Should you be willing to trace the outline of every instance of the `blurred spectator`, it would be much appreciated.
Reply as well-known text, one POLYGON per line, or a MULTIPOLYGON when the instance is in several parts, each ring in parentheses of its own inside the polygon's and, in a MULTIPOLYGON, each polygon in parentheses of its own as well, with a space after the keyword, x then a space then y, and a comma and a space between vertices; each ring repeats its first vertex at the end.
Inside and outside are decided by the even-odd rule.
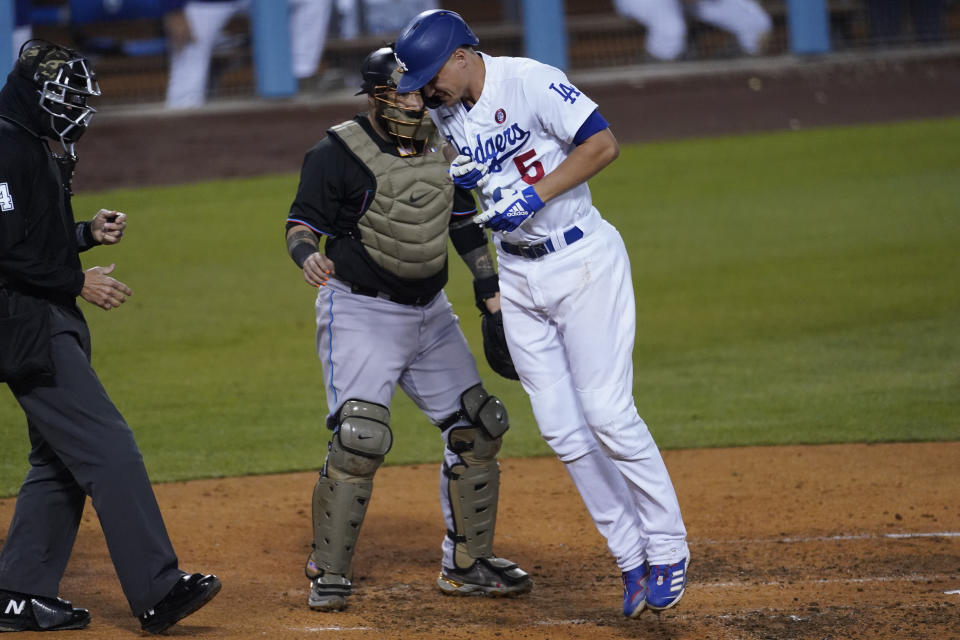
POLYGON ((172 53, 183 48, 191 39, 191 32, 190 27, 183 9, 185 2, 179 2, 180 6, 172 10, 165 12, 162 18, 164 32, 167 38, 168 52, 172 53))
POLYGON ((698 21, 718 27, 734 35, 741 49, 750 56, 762 53, 772 28, 772 19, 756 0, 613 0, 617 12, 643 24, 647 28, 646 49, 648 54, 658 60, 675 60, 685 52, 687 43, 687 27, 685 14, 698 21))
POLYGON ((69 0, 64 16, 70 23, 73 37, 78 47, 91 54, 106 55, 141 56, 162 55, 166 53, 175 37, 183 37, 183 26, 178 31, 175 24, 178 18, 185 24, 182 15, 182 10, 186 0, 69 0), (149 21, 157 26, 157 37, 129 38, 97 34, 96 25, 106 22, 128 20, 149 21))
MULTIPOLYGON (((84 25, 108 21, 123 20, 158 19, 166 13, 182 9, 187 0, 68 0, 66 13, 64 14, 72 25, 84 25)), ((53 5, 48 1, 45 5, 53 5)))
POLYGON ((890 44, 905 41, 905 16, 909 13, 913 28, 914 39, 921 42, 937 42, 943 39, 944 26, 945 0, 868 0, 868 11, 872 37, 880 44, 890 44))
MULTIPOLYGON (((171 108, 191 108, 201 106, 206 99, 212 54, 225 26, 235 14, 249 10, 249 0, 188 0, 183 10, 185 25, 174 23, 173 29, 186 28, 176 37, 173 30, 169 35, 171 42, 170 71, 165 105, 171 108)), ((317 71, 325 43, 333 0, 290 0, 290 30, 293 73, 300 82, 314 75, 317 71)))
POLYGON ((32 38, 32 27, 30 21, 30 17, 31 5, 29 0, 16 0, 14 7, 14 27, 12 35, 13 53, 13 60, 17 60, 21 46, 32 38))
POLYGON ((399 33, 413 17, 424 11, 440 8, 437 0, 337 0, 336 4, 340 22, 339 34, 342 39, 350 39, 365 35, 374 35, 390 33, 399 33))

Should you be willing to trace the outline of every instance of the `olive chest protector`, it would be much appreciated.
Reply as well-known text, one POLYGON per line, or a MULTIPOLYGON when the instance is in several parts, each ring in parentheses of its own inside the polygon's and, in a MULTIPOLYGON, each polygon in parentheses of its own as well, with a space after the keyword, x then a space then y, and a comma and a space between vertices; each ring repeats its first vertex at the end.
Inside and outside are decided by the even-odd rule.
POLYGON ((329 132, 342 142, 352 154, 366 166, 373 175, 376 185, 373 202, 357 223, 361 242, 371 257, 378 265, 401 278, 420 279, 429 277, 439 272, 446 262, 448 234, 454 187, 448 173, 448 164, 440 150, 442 142, 433 124, 424 122, 430 129, 423 154, 400 157, 384 153, 357 122, 349 121, 332 127, 329 132))

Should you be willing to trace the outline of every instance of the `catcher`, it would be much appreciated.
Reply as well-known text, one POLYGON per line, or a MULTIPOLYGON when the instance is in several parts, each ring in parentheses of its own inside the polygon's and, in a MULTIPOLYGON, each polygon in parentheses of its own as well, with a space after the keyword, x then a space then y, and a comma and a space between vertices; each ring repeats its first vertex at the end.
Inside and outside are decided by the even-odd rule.
POLYGON ((420 93, 396 94, 396 62, 392 48, 386 46, 370 53, 363 62, 361 94, 367 94, 368 111, 336 126, 305 155, 299 186, 286 223, 287 250, 309 284, 316 287, 317 351, 322 362, 332 438, 313 493, 313 549, 304 569, 311 583, 308 605, 319 612, 343 610, 351 593, 354 550, 372 491, 375 472, 392 446, 390 403, 397 383, 439 429, 445 446, 439 490, 448 534, 442 542, 442 568, 436 585, 447 595, 516 595, 530 590, 533 581, 514 562, 493 555, 493 543, 499 488, 498 452, 509 421, 503 404, 484 389, 475 362, 445 294, 448 237, 473 274, 476 302, 483 315, 484 347, 496 372, 517 379, 503 337, 498 281, 484 230, 471 221, 477 210, 471 193, 454 182, 473 184, 482 176, 467 165, 449 174, 450 153, 427 115, 420 93))

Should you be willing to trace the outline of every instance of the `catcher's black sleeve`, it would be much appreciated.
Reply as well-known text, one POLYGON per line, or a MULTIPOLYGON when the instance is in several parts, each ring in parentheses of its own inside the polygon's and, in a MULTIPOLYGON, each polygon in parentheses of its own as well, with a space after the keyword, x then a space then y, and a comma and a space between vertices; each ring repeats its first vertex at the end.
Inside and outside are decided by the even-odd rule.
POLYGON ((291 206, 287 221, 287 228, 296 224, 305 225, 321 235, 335 237, 353 229, 357 220, 363 213, 365 203, 371 197, 374 184, 366 170, 339 144, 331 136, 327 136, 306 153, 302 167, 297 194, 291 206))
POLYGON ((455 187, 454 201, 449 234, 452 242, 458 254, 462 256, 474 250, 487 244, 487 236, 482 226, 473 223, 472 219, 477 213, 477 207, 471 191, 455 187))

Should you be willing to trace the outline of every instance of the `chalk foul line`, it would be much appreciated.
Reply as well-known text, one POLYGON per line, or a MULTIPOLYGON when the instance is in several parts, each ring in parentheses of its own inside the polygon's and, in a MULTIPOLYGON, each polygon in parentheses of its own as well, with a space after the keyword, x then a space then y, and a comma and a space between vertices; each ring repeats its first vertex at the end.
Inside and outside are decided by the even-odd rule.
POLYGON ((960 537, 960 531, 944 531, 942 532, 887 533, 844 534, 829 536, 797 537, 764 538, 746 539, 730 539, 718 540, 714 539, 698 540, 690 540, 694 544, 720 545, 722 544, 769 543, 781 544, 819 542, 893 539, 940 538, 951 538, 960 537))

